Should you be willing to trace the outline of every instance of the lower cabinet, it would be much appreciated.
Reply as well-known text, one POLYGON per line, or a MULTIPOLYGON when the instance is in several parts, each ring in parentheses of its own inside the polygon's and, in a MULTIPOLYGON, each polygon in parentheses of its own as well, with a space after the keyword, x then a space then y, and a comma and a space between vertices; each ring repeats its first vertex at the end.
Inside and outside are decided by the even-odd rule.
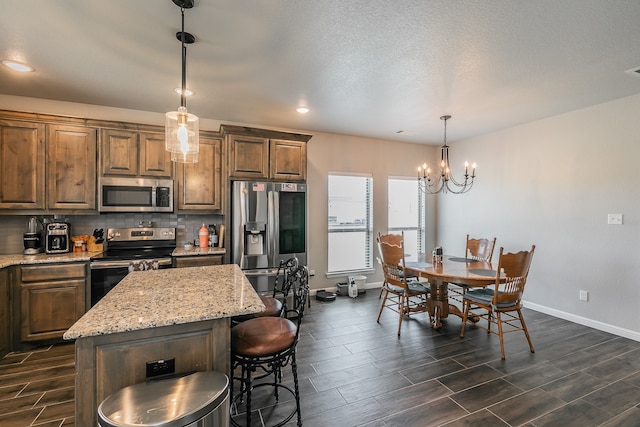
POLYGON ((0 271, 0 358, 12 350, 11 349, 10 308, 8 272, 8 268, 2 268, 0 271))
POLYGON ((223 264, 223 255, 198 255, 194 256, 181 256, 173 258, 173 267, 187 267, 202 266, 219 265, 223 264))
POLYGON ((64 332, 76 322, 85 312, 85 294, 89 279, 88 263, 67 263, 65 264, 46 264, 14 267, 13 336, 13 342, 14 350, 20 349, 23 343, 57 340, 61 340, 64 332))

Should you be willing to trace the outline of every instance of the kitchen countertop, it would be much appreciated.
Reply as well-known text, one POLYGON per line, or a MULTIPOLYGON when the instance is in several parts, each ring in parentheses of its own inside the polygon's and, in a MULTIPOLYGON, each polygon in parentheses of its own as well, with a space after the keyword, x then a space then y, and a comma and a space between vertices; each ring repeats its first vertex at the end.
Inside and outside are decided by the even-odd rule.
POLYGON ((104 335, 150 328, 203 321, 259 312, 265 308, 259 297, 239 267, 234 264, 212 266, 192 267, 131 272, 112 290, 83 316, 63 335, 68 340, 91 336, 104 335))
MULTIPOLYGON (((72 262, 78 262, 89 261, 91 257, 102 252, 94 252, 86 251, 84 252, 72 252, 57 254, 51 254, 41 253, 32 255, 16 254, 12 254, 0 255, 0 268, 9 267, 15 265, 23 265, 49 263, 72 262)), ((172 252, 172 256, 180 257, 185 256, 212 255, 224 255, 226 252, 225 248, 215 247, 202 248, 196 247, 188 250, 178 247, 172 252)))
POLYGON ((86 252, 72 252, 57 254, 47 254, 43 253, 32 255, 14 254, 0 255, 0 268, 3 268, 15 265, 21 265, 68 262, 78 262, 89 261, 91 257, 101 252, 86 252))
POLYGON ((181 247, 177 247, 172 253, 172 256, 178 257, 181 256, 187 256, 210 255, 224 255, 226 252, 225 248, 217 247, 212 247, 202 248, 193 246, 191 249, 187 250, 181 247))

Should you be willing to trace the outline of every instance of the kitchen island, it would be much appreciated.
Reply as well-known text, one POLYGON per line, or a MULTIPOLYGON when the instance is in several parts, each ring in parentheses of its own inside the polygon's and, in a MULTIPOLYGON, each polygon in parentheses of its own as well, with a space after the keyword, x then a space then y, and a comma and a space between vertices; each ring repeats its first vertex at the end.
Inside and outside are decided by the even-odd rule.
POLYGON ((147 362, 174 360, 176 373, 213 370, 228 374, 230 370, 230 317, 262 311, 265 307, 238 265, 227 265, 130 272, 121 282, 81 318, 65 333, 64 339, 75 340, 76 384, 76 425, 97 425, 97 407, 107 396, 129 385, 147 380, 147 362))

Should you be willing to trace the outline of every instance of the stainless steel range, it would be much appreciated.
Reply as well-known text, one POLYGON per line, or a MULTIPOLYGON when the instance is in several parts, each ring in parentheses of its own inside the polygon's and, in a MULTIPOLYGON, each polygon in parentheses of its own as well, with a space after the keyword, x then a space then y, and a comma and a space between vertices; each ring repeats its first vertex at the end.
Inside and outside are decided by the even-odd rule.
POLYGON ((161 228, 139 227, 137 228, 116 228, 107 230, 106 241, 106 251, 91 258, 91 307, 95 304, 120 282, 129 272, 129 267, 135 261, 157 261, 159 268, 170 268, 172 264, 171 254, 176 247, 176 228, 161 228))

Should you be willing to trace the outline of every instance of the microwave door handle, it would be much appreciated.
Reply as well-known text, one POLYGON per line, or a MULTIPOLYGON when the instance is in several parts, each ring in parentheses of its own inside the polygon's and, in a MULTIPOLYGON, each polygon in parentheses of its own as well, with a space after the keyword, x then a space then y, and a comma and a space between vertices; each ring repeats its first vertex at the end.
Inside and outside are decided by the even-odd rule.
POLYGON ((152 186, 151 189, 151 203, 152 207, 157 207, 157 188, 156 186, 152 186))

